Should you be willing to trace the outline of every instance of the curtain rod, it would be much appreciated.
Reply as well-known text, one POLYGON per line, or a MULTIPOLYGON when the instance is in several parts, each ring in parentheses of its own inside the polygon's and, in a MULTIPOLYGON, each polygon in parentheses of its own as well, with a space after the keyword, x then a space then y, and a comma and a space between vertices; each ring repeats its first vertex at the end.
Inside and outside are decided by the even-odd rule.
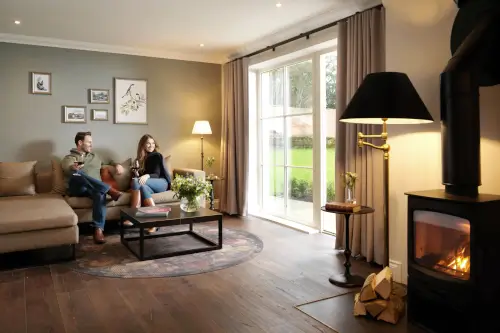
POLYGON ((332 27, 337 25, 337 24, 350 18, 362 12, 374 9, 379 9, 384 6, 381 4, 367 9, 336 21, 319 27, 306 32, 295 36, 280 42, 274 44, 237 58, 232 60, 233 61, 239 60, 244 58, 251 57, 270 50, 274 51, 278 47, 289 43, 295 41, 304 37, 307 39, 313 34, 332 27))

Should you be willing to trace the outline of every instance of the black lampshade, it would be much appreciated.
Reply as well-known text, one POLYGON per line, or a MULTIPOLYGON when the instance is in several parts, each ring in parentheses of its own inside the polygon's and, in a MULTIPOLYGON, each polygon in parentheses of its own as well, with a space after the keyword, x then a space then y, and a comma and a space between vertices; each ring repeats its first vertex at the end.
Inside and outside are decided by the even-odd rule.
POLYGON ((387 124, 411 124, 432 123, 433 119, 407 75, 403 73, 395 72, 380 72, 367 75, 346 108, 340 119, 341 122, 368 124, 382 124, 382 118, 387 119, 387 124))

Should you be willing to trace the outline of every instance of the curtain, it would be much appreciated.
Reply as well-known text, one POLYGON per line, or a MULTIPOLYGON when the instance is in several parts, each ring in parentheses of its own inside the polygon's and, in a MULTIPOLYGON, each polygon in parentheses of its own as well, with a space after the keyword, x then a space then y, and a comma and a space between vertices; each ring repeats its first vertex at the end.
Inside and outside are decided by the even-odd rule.
MULTIPOLYGON (((349 102, 366 75, 375 72, 385 71, 385 9, 381 7, 368 10, 355 15, 340 23, 338 27, 337 68, 337 125, 335 168, 335 185, 336 201, 345 201, 345 195, 341 175, 345 172, 356 172, 358 176, 355 189, 355 195, 358 203, 369 206, 375 209, 376 213, 351 217, 349 235, 352 255, 365 257, 368 262, 384 263, 385 248, 384 244, 383 201, 383 156, 381 151, 368 147, 358 148, 357 143, 357 133, 362 132, 366 134, 380 134, 382 129, 380 125, 362 125, 341 123, 339 119, 349 102)), ((337 215, 335 249, 345 248, 345 222, 343 216, 337 215)), ((381 144, 374 139, 373 144, 381 144)))
POLYGON ((223 88, 224 98, 222 122, 221 151, 221 174, 222 178, 220 199, 220 208, 222 212, 232 215, 240 215, 245 216, 247 212, 248 145, 249 108, 248 99, 248 58, 243 58, 223 65, 223 88))

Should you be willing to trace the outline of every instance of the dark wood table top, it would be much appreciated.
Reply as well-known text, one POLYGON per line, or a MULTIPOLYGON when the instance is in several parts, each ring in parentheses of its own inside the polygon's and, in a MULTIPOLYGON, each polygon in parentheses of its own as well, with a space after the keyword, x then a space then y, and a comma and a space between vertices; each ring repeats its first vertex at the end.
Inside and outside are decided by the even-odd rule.
POLYGON ((121 209, 121 213, 131 220, 135 220, 133 221, 140 224, 145 224, 158 222, 165 221, 180 222, 182 225, 182 220, 186 220, 192 222, 199 222, 195 220, 202 222, 206 220, 206 218, 215 218, 223 215, 216 211, 201 207, 195 212, 185 212, 180 209, 180 205, 176 204, 177 205, 158 205, 158 207, 164 207, 166 206, 171 207, 171 210, 167 216, 143 217, 139 217, 135 216, 138 208, 125 208, 121 209))
POLYGON ((343 215, 350 214, 357 215, 373 213, 375 211, 373 208, 366 206, 361 206, 361 208, 359 211, 355 212, 351 212, 343 210, 325 210, 327 209, 323 206, 322 205, 321 210, 328 213, 345 214, 343 215))

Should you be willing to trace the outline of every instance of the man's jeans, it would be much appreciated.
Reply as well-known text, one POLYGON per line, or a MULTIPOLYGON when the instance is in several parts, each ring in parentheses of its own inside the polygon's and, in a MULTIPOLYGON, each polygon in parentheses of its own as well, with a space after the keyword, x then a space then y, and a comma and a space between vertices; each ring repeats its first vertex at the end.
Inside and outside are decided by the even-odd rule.
POLYGON ((133 178, 131 186, 131 190, 140 190, 142 200, 152 198, 152 193, 160 193, 166 191, 168 186, 168 181, 163 178, 149 178, 144 185, 140 185, 137 178, 133 178))
POLYGON ((106 211, 106 193, 111 189, 109 185, 101 181, 87 175, 81 171, 77 171, 78 175, 72 175, 68 183, 68 195, 76 197, 88 197, 92 199, 93 203, 93 220, 94 226, 104 231, 106 211))

